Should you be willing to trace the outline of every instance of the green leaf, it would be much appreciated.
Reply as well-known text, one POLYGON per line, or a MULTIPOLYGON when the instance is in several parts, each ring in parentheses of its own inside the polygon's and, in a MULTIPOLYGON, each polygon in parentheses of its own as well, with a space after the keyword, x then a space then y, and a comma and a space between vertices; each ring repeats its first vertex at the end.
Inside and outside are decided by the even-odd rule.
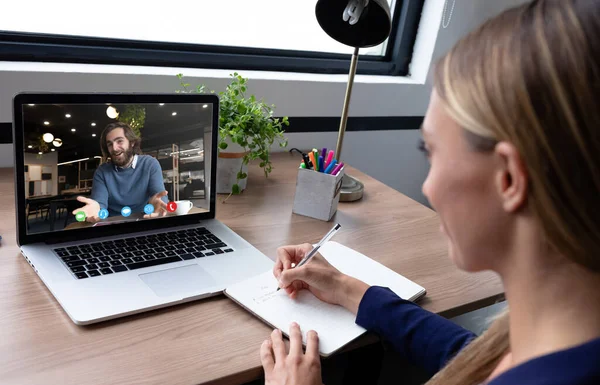
POLYGON ((236 195, 240 193, 240 188, 238 184, 234 184, 232 187, 232 194, 236 195))
POLYGON ((245 179, 247 176, 247 174, 243 172, 242 173, 241 171, 237 173, 237 179, 245 179))
MULTIPOLYGON (((229 138, 232 142, 244 147, 247 152, 242 160, 242 164, 246 165, 252 160, 260 159, 260 166, 267 177, 272 170, 269 153, 272 144, 276 141, 282 147, 287 146, 287 140, 283 134, 283 126, 289 126, 288 117, 274 117, 274 111, 275 105, 258 98, 249 92, 248 79, 242 76, 237 72, 232 72, 230 76, 230 81, 223 90, 210 90, 203 84, 188 88, 189 84, 182 80, 184 74, 178 74, 180 91, 175 92, 188 93, 199 93, 210 92, 219 96, 219 149, 224 150, 228 148, 225 138, 229 138)), ((248 176, 241 171, 238 175, 238 180, 248 176)))

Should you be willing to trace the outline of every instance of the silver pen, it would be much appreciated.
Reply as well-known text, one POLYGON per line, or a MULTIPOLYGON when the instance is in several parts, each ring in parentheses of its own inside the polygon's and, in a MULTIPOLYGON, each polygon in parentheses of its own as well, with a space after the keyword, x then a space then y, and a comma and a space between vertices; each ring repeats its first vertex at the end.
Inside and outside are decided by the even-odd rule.
MULTIPOLYGON (((299 267, 310 261, 311 258, 317 253, 321 246, 331 239, 336 232, 342 227, 338 222, 313 248, 310 252, 305 255, 304 258, 293 268, 299 267)), ((282 288, 278 287, 276 291, 278 291, 282 288)))

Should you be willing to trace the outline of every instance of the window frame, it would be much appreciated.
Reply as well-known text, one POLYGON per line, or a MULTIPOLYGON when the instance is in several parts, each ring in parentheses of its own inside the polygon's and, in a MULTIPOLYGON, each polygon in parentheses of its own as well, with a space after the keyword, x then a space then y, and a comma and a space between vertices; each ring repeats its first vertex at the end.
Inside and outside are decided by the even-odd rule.
MULTIPOLYGON (((8 31, 0 31, 0 61, 34 61, 171 67, 182 67, 216 69, 273 71, 336 74, 348 73, 350 55, 343 54, 274 49, 223 46, 117 39, 8 31)), ((425 0, 397 0, 392 19, 392 29, 384 56, 375 57, 367 55, 360 55, 357 74, 404 76, 409 75, 409 67, 423 7, 425 0)))

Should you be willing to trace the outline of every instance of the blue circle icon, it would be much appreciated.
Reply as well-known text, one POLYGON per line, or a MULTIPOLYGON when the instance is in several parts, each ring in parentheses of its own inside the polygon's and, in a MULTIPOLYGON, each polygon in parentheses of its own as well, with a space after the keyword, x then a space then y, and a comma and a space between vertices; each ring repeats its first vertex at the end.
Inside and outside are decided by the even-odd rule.
POLYGON ((131 215, 132 211, 130 207, 128 206, 124 206, 121 211, 121 215, 125 217, 127 217, 131 215))
POLYGON ((149 215, 153 213, 154 211, 154 206, 152 204, 148 204, 144 206, 144 213, 149 215))
POLYGON ((109 213, 107 209, 101 209, 99 212, 98 217, 101 219, 106 219, 109 215, 109 213))

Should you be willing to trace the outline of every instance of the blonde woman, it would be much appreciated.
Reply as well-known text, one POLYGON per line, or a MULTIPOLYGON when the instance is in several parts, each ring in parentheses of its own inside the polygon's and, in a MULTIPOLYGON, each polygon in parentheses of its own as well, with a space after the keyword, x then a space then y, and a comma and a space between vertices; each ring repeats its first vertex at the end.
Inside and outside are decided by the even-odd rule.
MULTIPOLYGON (((436 374, 427 384, 494 385, 524 384, 528 385, 600 385, 600 0, 540 0, 505 11, 465 37, 436 66, 434 89, 422 128, 423 146, 432 166, 422 189, 441 219, 441 230, 448 239, 449 256, 460 269, 471 272, 493 270, 502 278, 509 310, 479 337, 397 296, 386 288, 370 286, 340 273, 320 257, 300 268, 289 269, 310 249, 310 245, 281 247, 273 273, 293 299, 299 290, 308 289, 323 301, 344 306, 357 315, 356 322, 387 340, 408 359, 436 374)), ((309 331, 305 353, 302 349, 299 325, 291 325, 289 352, 276 329, 260 349, 267 385, 296 384, 321 384, 317 334, 309 331)))

